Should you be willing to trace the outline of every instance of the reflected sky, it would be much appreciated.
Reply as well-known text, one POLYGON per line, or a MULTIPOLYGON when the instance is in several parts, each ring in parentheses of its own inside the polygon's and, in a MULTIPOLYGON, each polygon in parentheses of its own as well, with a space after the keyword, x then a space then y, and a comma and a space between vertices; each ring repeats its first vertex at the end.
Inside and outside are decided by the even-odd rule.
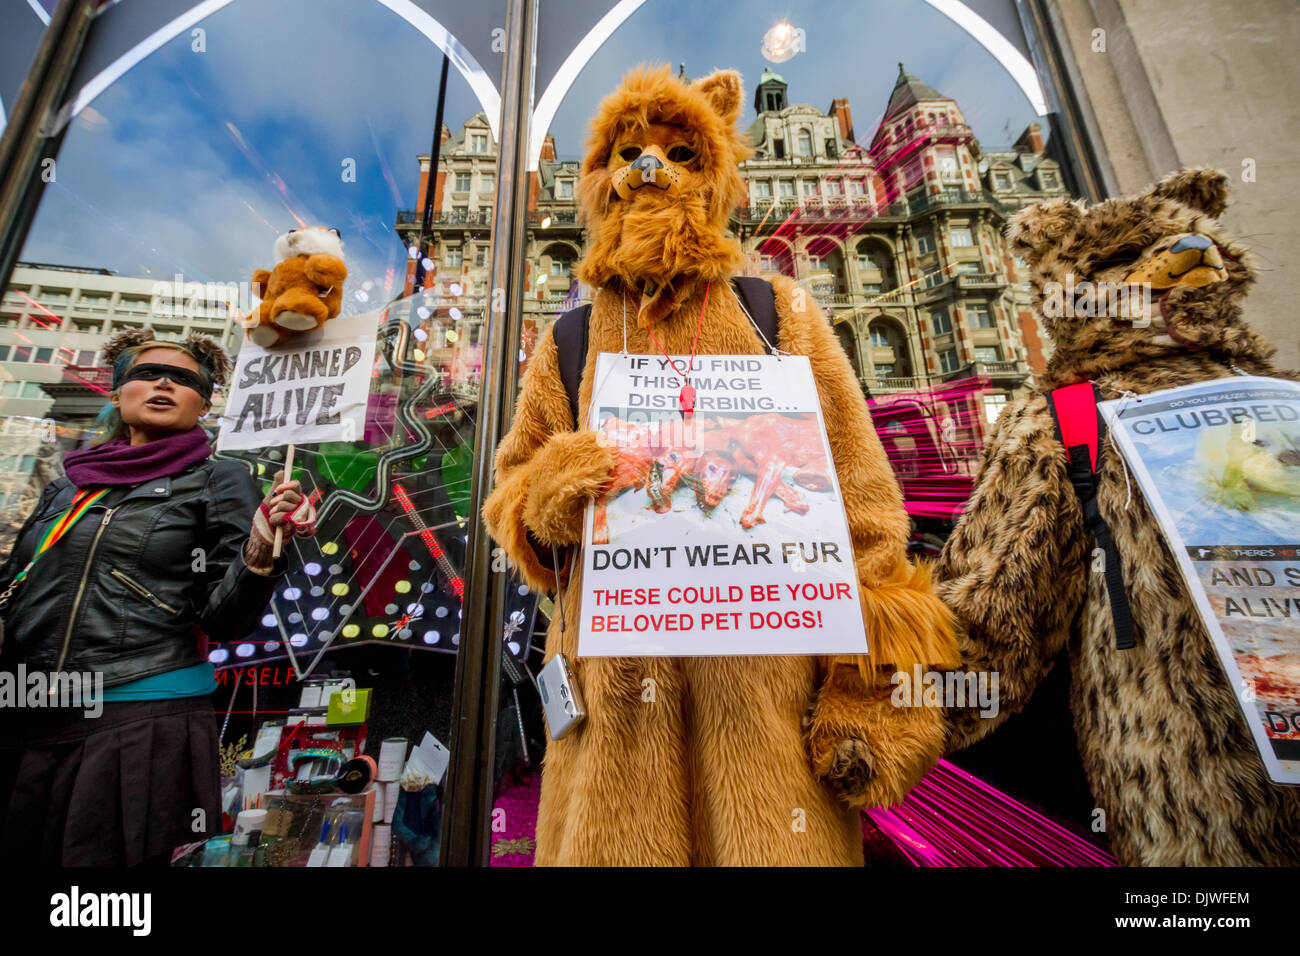
MULTIPOLYGON (((404 270, 406 254, 393 228, 395 210, 416 206, 418 155, 429 150, 441 53, 409 24, 378 3, 361 0, 313 0, 310 18, 292 0, 237 0, 205 20, 202 52, 189 32, 174 38, 103 93, 72 123, 21 258, 28 261, 110 269, 124 275, 209 282, 246 282, 255 268, 270 268, 275 237, 300 224, 326 224, 342 230, 353 284, 404 270), (356 182, 345 181, 345 161, 355 160, 356 182)), ((642 61, 682 63, 693 77, 723 66, 741 70, 748 89, 743 126, 753 121, 752 90, 765 65, 761 35, 781 17, 805 30, 808 51, 772 67, 788 81, 790 101, 826 110, 834 97, 849 97, 859 141, 869 140, 896 79, 899 59, 924 82, 957 99, 986 149, 1007 146, 1036 116, 1006 71, 968 35, 921 0, 787 0, 712 0, 708 4, 649 1, 601 48, 579 76, 552 124, 560 159, 580 157, 589 115, 626 70, 642 61)), ((453 68, 444 117, 453 132, 480 107, 453 68)))

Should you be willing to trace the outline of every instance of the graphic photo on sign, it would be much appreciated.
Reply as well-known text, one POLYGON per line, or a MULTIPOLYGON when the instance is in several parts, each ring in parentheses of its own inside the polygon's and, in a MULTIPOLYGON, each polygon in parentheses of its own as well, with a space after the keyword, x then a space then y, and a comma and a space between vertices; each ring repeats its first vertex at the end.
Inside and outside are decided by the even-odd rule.
POLYGON ((686 420, 676 413, 603 408, 598 416, 600 430, 619 453, 613 484, 596 503, 593 544, 609 544, 618 528, 632 528, 656 515, 674 511, 683 516, 694 515, 701 522, 727 522, 747 530, 766 521, 765 512, 774 497, 781 511, 803 516, 816 508, 838 508, 815 413, 758 413, 741 416, 697 414, 686 420))

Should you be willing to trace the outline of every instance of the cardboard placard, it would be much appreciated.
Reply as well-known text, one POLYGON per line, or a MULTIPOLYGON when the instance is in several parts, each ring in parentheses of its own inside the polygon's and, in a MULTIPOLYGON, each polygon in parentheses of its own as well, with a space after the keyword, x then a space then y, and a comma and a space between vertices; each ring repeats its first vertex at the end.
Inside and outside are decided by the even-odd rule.
POLYGON ((283 344, 266 349, 247 339, 241 346, 219 430, 218 451, 257 449, 286 444, 360 440, 364 434, 379 313, 369 313, 332 319, 319 329, 298 335, 283 344))

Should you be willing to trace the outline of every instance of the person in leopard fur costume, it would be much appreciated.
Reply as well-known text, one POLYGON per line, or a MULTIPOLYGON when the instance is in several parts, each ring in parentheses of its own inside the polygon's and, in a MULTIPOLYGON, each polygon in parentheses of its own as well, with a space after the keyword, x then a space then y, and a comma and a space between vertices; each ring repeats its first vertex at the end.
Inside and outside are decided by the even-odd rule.
POLYGON ((1235 373, 1294 378, 1271 364, 1274 348, 1241 319, 1242 301, 1255 276, 1249 251, 1216 222, 1227 204, 1227 176, 1199 168, 1174 173, 1141 194, 1092 205, 1060 199, 1029 206, 1012 217, 1007 233, 1013 251, 1028 263, 1039 309, 1067 280, 1124 283, 1157 273, 1195 275, 1195 287, 1173 278, 1158 282, 1149 323, 1108 315, 1084 319, 1043 316, 1055 349, 1035 390, 1008 405, 996 422, 971 499, 938 562, 939 592, 958 619, 964 669, 999 672, 1001 707, 996 719, 981 719, 976 709, 950 709, 949 753, 973 744, 1026 704, 1063 645, 1069 648, 1072 711, 1083 764, 1118 860, 1125 865, 1283 865, 1300 863, 1300 789, 1270 782, 1239 705, 1149 504, 1134 484, 1129 495, 1120 455, 1108 438, 1099 471, 1097 499, 1120 556, 1137 647, 1119 651, 1103 575, 1089 572, 1094 544, 1069 478, 1046 395, 1053 388, 1092 380, 1105 400, 1230 376, 1235 373))

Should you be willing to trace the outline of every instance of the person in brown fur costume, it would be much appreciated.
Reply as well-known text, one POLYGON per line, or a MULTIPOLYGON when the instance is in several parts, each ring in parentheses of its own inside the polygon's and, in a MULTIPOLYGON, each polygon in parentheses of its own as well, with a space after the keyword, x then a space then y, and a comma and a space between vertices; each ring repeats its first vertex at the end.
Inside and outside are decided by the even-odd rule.
POLYGON ((964 668, 999 672, 1000 710, 996 719, 981 719, 975 710, 951 710, 950 750, 962 749, 990 732, 1025 705, 1064 644, 1070 649, 1072 710, 1083 764, 1116 855, 1126 865, 1300 864, 1300 790, 1270 783, 1236 698, 1153 514, 1135 483, 1126 484, 1119 452, 1108 437, 1098 476, 1097 500, 1120 556, 1137 647, 1118 649, 1103 573, 1090 573, 1093 539, 1086 530, 1045 393, 1059 387, 1091 379, 1105 400, 1244 373, 1278 377, 1271 346, 1241 318, 1242 299, 1254 278, 1249 252, 1215 221, 1226 207, 1227 177, 1213 170, 1187 170, 1171 175, 1141 195, 1095 204, 1053 200, 1023 209, 1012 218, 1007 232, 1013 251, 1028 263, 1038 304, 1066 283, 1135 281, 1152 274, 1223 277, 1204 285, 1156 283, 1149 325, 1109 315, 1087 318, 1043 317, 1056 347, 1036 390, 1007 406, 996 422, 972 497, 938 561, 939 593, 957 616, 964 668))
MULTIPOLYGON (((932 764, 941 749, 944 731, 941 709, 892 707, 890 676, 897 667, 957 665, 951 620, 929 583, 929 569, 909 565, 905 547, 910 527, 896 483, 845 354, 818 307, 790 279, 774 281, 780 348, 811 358, 852 536, 871 657, 820 658, 811 656, 576 659, 577 629, 581 587, 581 561, 561 571, 565 612, 549 628, 546 655, 566 654, 588 710, 587 720, 547 748, 537 831, 537 863, 545 865, 862 865, 863 854, 858 806, 896 803, 932 764), (642 700, 645 680, 654 680, 654 701, 642 700)), ((737 164, 752 153, 735 130, 743 99, 739 74, 724 70, 687 85, 662 68, 633 70, 599 108, 581 171, 579 202, 589 241, 579 277, 596 287, 579 408, 588 408, 597 353, 621 351, 625 329, 631 353, 658 354, 649 330, 669 353, 688 353, 703 312, 698 354, 760 354, 764 348, 728 283, 743 260, 739 244, 725 235, 728 214, 746 195, 737 164), (655 158, 649 179, 629 165, 645 153, 655 158)), ((585 507, 609 483, 616 455, 583 421, 574 422, 558 370, 556 343, 549 329, 539 343, 524 379, 513 423, 496 456, 496 487, 483 508, 485 524, 535 590, 556 591, 551 549, 579 544, 585 507)))

